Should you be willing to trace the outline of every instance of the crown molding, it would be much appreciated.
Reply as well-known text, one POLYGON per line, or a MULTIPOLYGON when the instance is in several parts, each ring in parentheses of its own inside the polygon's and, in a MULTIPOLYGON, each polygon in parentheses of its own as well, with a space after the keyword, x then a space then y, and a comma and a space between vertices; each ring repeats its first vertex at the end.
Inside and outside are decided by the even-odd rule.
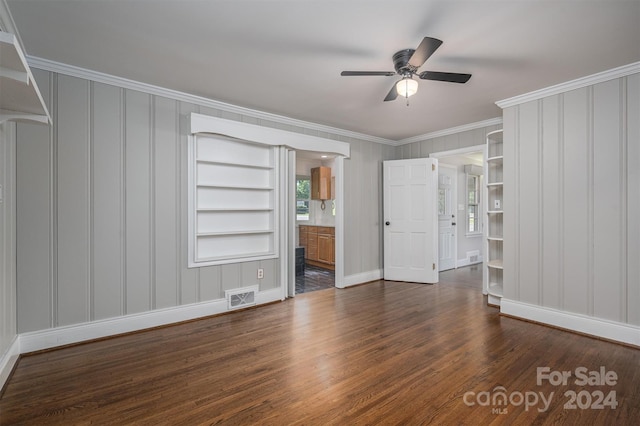
POLYGON ((419 142, 435 138, 463 132, 485 127, 496 125, 501 125, 503 121, 502 117, 495 117, 495 118, 467 124, 450 128, 415 136, 397 141, 396 146, 419 142))
POLYGON ((640 73, 640 62, 636 62, 630 64, 566 82, 503 100, 496 102, 496 105, 502 109, 551 96, 567 92, 568 91, 582 88, 610 80, 623 77, 634 74, 640 73))
POLYGON ((390 145, 395 145, 396 141, 356 132, 301 120, 238 106, 195 95, 111 75, 78 67, 27 55, 27 60, 30 67, 116 86, 145 93, 216 109, 245 116, 291 126, 298 127, 371 142, 390 145))

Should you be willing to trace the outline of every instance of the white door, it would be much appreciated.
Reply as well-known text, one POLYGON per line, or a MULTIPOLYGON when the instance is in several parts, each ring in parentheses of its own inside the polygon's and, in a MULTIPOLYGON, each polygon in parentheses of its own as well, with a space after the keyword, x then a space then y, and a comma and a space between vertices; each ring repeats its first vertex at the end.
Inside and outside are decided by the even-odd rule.
POLYGON ((445 271, 456 267, 456 203, 457 199, 456 195, 457 167, 441 164, 440 163, 438 177, 438 227, 439 241, 438 245, 439 253, 439 271, 445 271))
POLYGON ((383 161, 384 229, 384 279, 389 280, 428 283, 438 283, 437 196, 437 188, 438 164, 437 159, 424 158, 420 159, 383 161))

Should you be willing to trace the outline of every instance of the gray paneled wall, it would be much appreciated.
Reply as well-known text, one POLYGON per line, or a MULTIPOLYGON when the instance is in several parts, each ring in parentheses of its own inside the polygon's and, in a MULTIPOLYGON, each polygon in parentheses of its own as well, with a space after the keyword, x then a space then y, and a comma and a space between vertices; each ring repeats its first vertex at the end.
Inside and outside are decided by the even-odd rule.
POLYGON ((505 289, 505 298, 536 305, 633 325, 640 324, 640 212, 640 76, 636 74, 504 109, 505 217, 505 289))
POLYGON ((429 139, 399 146, 396 149, 396 155, 397 159, 402 159, 425 158, 434 153, 459 149, 486 144, 486 134, 495 130, 501 129, 502 125, 492 125, 475 129, 429 139))
POLYGON ((382 161, 393 159, 395 147, 368 142, 351 141, 351 158, 345 161, 345 195, 344 199, 345 207, 345 276, 382 269, 382 229, 380 225, 382 208, 382 161))
POLYGON ((187 262, 187 151, 188 113, 195 112, 352 143, 352 158, 345 162, 345 239, 347 243, 345 258, 345 275, 377 270, 382 267, 379 223, 380 201, 380 165, 382 160, 394 158, 393 147, 254 118, 51 72, 34 70, 34 74, 53 119, 52 127, 23 123, 17 125, 17 313, 18 332, 33 331, 222 298, 225 290, 259 284, 261 291, 280 286, 277 260, 188 269, 187 262), (265 279, 258 281, 255 272, 258 267, 265 268, 265 279))
POLYGON ((259 284, 254 271, 259 267, 265 268, 265 279, 260 280, 260 290, 278 287, 277 261, 255 262, 194 270, 186 267, 186 122, 180 118, 199 107, 172 100, 72 77, 35 70, 35 74, 53 117, 54 124, 51 128, 20 123, 17 130, 18 146, 17 162, 18 184, 18 328, 22 332, 85 322, 224 297, 224 289, 259 284))
POLYGON ((17 335, 16 314, 16 271, 15 264, 16 260, 15 195, 15 123, 6 122, 0 125, 0 185, 1 189, 0 212, 0 358, 10 347, 17 335))

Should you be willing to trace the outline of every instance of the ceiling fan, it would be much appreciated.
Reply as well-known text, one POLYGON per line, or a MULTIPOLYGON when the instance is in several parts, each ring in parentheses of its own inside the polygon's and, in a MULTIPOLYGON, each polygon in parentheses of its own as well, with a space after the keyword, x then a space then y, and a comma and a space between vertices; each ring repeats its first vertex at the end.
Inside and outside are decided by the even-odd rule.
POLYGON ((394 85, 383 101, 391 101, 396 99, 398 95, 407 98, 417 92, 418 86, 418 82, 412 77, 415 75, 424 80, 432 80, 457 83, 465 83, 471 78, 471 74, 454 73, 448 72, 425 71, 418 73, 418 70, 426 61, 440 46, 443 42, 439 39, 428 37, 424 37, 417 49, 407 49, 396 52, 393 56, 393 60, 395 71, 342 71, 340 76, 389 76, 400 75, 402 78, 394 85))

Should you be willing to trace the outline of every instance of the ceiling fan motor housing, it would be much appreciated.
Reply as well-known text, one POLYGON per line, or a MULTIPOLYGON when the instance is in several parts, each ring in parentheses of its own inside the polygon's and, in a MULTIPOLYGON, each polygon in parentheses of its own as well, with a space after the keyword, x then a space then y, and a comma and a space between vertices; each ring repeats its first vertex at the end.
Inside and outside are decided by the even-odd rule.
POLYGON ((397 73, 403 76, 416 74, 417 68, 409 64, 408 63, 416 49, 405 49, 397 52, 393 55, 393 59, 394 67, 397 73))

